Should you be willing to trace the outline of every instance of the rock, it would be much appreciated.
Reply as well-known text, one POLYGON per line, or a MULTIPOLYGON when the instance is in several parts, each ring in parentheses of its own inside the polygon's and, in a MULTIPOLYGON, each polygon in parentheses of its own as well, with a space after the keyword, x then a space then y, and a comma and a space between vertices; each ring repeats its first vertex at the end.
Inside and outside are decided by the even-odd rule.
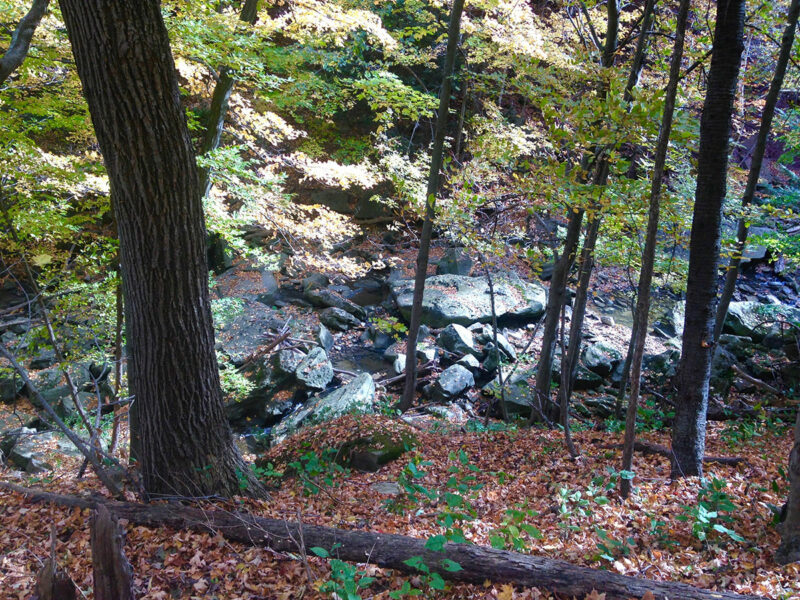
POLYGON ((395 374, 399 375, 405 372, 406 366, 407 357, 404 355, 400 355, 396 357, 393 363, 392 369, 395 374))
POLYGON ((720 347, 733 354, 740 363, 753 356, 754 346, 752 339, 748 337, 738 336, 727 334, 721 334, 719 341, 720 347))
POLYGON ((43 456, 36 448, 37 444, 36 439, 38 432, 32 429, 21 427, 5 433, 0 439, 0 453, 8 465, 29 474, 38 474, 52 469, 51 465, 44 461, 43 456))
POLYGON ((720 346, 713 355, 709 384, 711 389, 722 396, 726 396, 733 382, 734 374, 731 368, 737 361, 735 355, 720 346))
POLYGON ((219 274, 233 266, 234 252, 229 243, 218 233, 213 232, 206 235, 206 247, 208 267, 217 274, 219 274))
POLYGON ((654 331, 659 335, 665 338, 682 337, 685 319, 685 302, 677 302, 669 309, 665 313, 661 320, 654 324, 654 331))
POLYGON ((370 489, 380 495, 399 496, 403 491, 399 484, 395 482, 378 482, 371 484, 370 489))
POLYGON ((435 359, 437 354, 437 348, 430 344, 422 343, 418 343, 416 351, 416 358, 424 363, 429 362, 435 359))
POLYGON ((454 364, 443 371, 438 378, 429 388, 429 397, 435 401, 445 401, 450 400, 460 395, 470 387, 475 385, 474 377, 470 371, 462 365, 454 364))
POLYGON ((322 324, 320 324, 315 331, 314 338, 318 345, 324 349, 326 353, 331 351, 335 342, 333 336, 327 328, 322 324))
POLYGON ((588 416, 593 416, 602 419, 604 419, 614 414, 616 406, 616 399, 614 396, 606 395, 600 396, 588 397, 583 400, 581 404, 586 410, 584 411, 588 413, 588 416))
POLYGON ((667 350, 659 354, 645 354, 643 358, 643 369, 651 377, 657 380, 662 380, 674 377, 677 371, 678 362, 680 358, 680 351, 676 350, 667 350))
POLYGON ((333 307, 344 311, 360 319, 365 318, 366 314, 363 308, 348 300, 331 290, 326 288, 304 288, 304 297, 313 305, 319 307, 333 307))
POLYGON ((277 375, 293 375, 298 367, 307 356, 307 355, 298 349, 294 348, 292 349, 283 349, 277 352, 273 357, 273 363, 277 375))
POLYGON ((308 388, 316 390, 324 390, 334 377, 333 367, 327 355, 323 349, 319 347, 315 347, 309 353, 299 364, 295 371, 295 376, 299 382, 308 388))
POLYGON ((265 334, 277 324, 272 310, 262 303, 250 298, 240 298, 224 316, 215 320, 217 346, 230 360, 236 366, 241 366, 247 358, 254 354, 265 342, 265 334))
POLYGON ((383 356, 384 360, 388 362, 394 362, 400 355, 405 356, 406 354, 405 349, 403 344, 399 342, 395 342, 384 351, 383 356))
POLYGON ((388 289, 384 283, 376 279, 367 278, 354 282, 352 289, 343 295, 346 299, 362 307, 379 305, 385 300, 388 293, 388 289))
MULTIPOLYGON (((509 415, 526 417, 530 416, 534 404, 535 392, 535 382, 536 368, 531 368, 517 371, 509 380, 505 382, 505 401, 507 410, 509 415)), ((492 396, 496 398, 500 397, 499 381, 495 379, 482 388, 484 395, 492 396)))
POLYGON ((426 411, 430 414, 454 424, 458 424, 466 422, 468 419, 467 413, 456 403, 451 403, 447 405, 432 405, 426 407, 426 411))
POLYGON ((13 372, 4 370, 0 370, 0 403, 13 403, 19 395, 23 392, 25 386, 21 379, 13 372))
POLYGON ((609 376, 613 371, 616 366, 623 358, 621 353, 615 349, 608 346, 601 342, 596 342, 583 346, 581 353, 581 362, 588 370, 604 378, 609 376))
POLYGON ((352 412, 363 413, 372 411, 374 406, 375 386, 373 379, 369 374, 363 373, 347 384, 329 393, 308 402, 298 407, 272 430, 272 444, 275 445, 302 427, 333 419, 352 412))
POLYGON ((783 320, 796 322, 800 321, 800 309, 783 304, 765 304, 749 301, 731 302, 723 329, 724 332, 740 336, 747 336, 760 343, 771 331, 779 331, 777 321, 783 320))
POLYGON ((330 283, 328 277, 321 273, 313 273, 302 280, 302 285, 304 292, 309 290, 326 288, 330 283))
MULTIPOLYGON (((423 298, 422 321, 432 327, 445 327, 452 323, 467 326, 477 322, 486 323, 491 322, 492 318, 489 288, 485 278, 453 275, 438 275, 427 279, 423 298)), ((494 283, 497 318, 502 322, 532 322, 538 320, 544 312, 546 301, 546 291, 541 285, 523 281, 514 275, 497 277, 494 283)), ((410 317, 414 284, 413 280, 399 280, 390 283, 391 291, 401 313, 407 321, 410 317)))
POLYGON ((483 369, 490 373, 494 372, 499 366, 502 353, 496 349, 493 342, 488 342, 484 347, 485 358, 483 360, 483 369))
POLYGON ((600 318, 601 323, 604 325, 612 327, 615 326, 615 321, 613 317, 608 315, 602 315, 600 318))
POLYGON ((450 324, 442 330, 436 339, 437 344, 443 349, 458 355, 463 355, 470 354, 477 355, 478 353, 474 345, 473 337, 471 332, 463 326, 456 324, 450 324))
POLYGON ((460 249, 454 249, 447 250, 438 262, 436 271, 438 275, 450 274, 454 275, 467 276, 472 269, 473 265, 471 258, 460 249))
POLYGON ((473 371, 480 368, 480 363, 476 357, 471 354, 467 354, 458 360, 456 364, 458 364, 473 371))
POLYGON ((497 343, 500 350, 508 359, 512 361, 516 361, 517 357, 516 349, 503 334, 497 333, 497 343))
POLYGON ((345 331, 353 327, 358 327, 362 325, 361 321, 351 314, 339 308, 334 307, 330 307, 320 311, 319 316, 321 323, 331 329, 337 331, 345 331))
POLYGON ((56 361, 56 355, 54 350, 48 348, 41 351, 37 356, 30 360, 29 367, 33 370, 38 370, 47 368, 53 365, 56 361))
POLYGON ((242 373, 253 386, 247 395, 243 398, 228 402, 225 406, 226 415, 229 421, 238 425, 249 426, 254 422, 262 426, 272 425, 291 410, 293 405, 291 398, 292 394, 281 394, 278 398, 278 393, 291 388, 295 384, 294 371, 288 372, 277 369, 274 365, 277 359, 261 360, 247 365, 242 373))
POLYGON ((413 435, 406 433, 400 435, 399 439, 385 433, 378 432, 366 438, 361 438, 344 444, 339 450, 340 454, 344 457, 344 462, 351 467, 362 472, 376 472, 383 466, 397 459, 410 449, 417 445, 417 440, 413 435))

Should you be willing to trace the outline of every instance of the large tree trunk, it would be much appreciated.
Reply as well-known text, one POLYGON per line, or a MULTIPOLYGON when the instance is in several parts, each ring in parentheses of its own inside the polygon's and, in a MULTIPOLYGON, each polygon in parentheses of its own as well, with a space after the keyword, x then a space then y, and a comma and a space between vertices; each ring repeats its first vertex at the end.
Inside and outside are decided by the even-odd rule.
POLYGON ((406 351, 406 373, 403 394, 399 404, 399 409, 404 412, 410 408, 416 391, 417 375, 416 343, 421 322, 423 297, 429 259, 430 242, 432 237, 433 221, 435 217, 435 202, 439 187, 440 172, 443 162, 443 153, 446 130, 449 117, 449 107, 453 73, 460 35, 460 26, 464 0, 454 0, 451 11, 442 85, 440 92, 439 104, 426 197, 426 211, 420 241, 415 276, 415 282, 406 351))
POLYGON ((194 155, 180 99, 171 51, 158 0, 107 2, 100 0, 60 0, 78 71, 110 180, 120 243, 121 271, 125 287, 130 390, 133 395, 131 446, 140 467, 144 486, 148 494, 185 496, 232 495, 240 492, 240 479, 248 484, 247 493, 262 491, 233 445, 231 429, 225 417, 214 348, 205 253, 205 230, 194 155))
MULTIPOLYGON (((636 420, 640 390, 642 365, 649 318, 651 290, 660 214, 661 185, 665 169, 683 54, 686 24, 689 10, 690 0, 681 0, 676 25, 676 33, 671 60, 663 115, 656 147, 656 152, 652 176, 647 229, 637 293, 637 304, 634 314, 635 322, 633 327, 630 352, 631 368, 630 378, 631 392, 627 409, 622 467, 623 471, 632 471, 636 420)), ((620 481, 620 490, 623 498, 627 498, 631 490, 632 479, 623 477, 620 481)), ((621 392, 624 396, 624 382, 621 392)))
POLYGON ((776 563, 785 564, 800 561, 800 411, 798 411, 794 432, 794 443, 790 453, 788 474, 790 483, 789 497, 786 506, 786 515, 784 521, 780 524, 781 542, 775 556, 776 563))
MULTIPOLYGON (((427 550, 425 540, 401 535, 350 530, 258 517, 251 514, 209 510, 178 505, 148 505, 108 501, 102 503, 113 514, 134 524, 159 527, 164 526, 221 534, 227 539, 253 546, 266 546, 278 551, 297 552, 305 549, 298 546, 301 540, 305 547, 336 548, 335 556, 344 561, 365 562, 407 573, 418 573, 404 561, 415 556, 421 557, 425 565, 445 579, 480 584, 489 581, 547 590, 562 596, 583 598, 594 590, 610 600, 650 597, 654 600, 754 600, 759 597, 697 588, 681 583, 655 581, 574 565, 568 562, 473 545, 447 543, 441 552, 427 550), (462 570, 453 571, 446 568, 446 559, 458 563, 462 570)), ((29 500, 83 508, 95 508, 101 503, 93 499, 39 492, 0 482, 0 487, 26 494, 29 500)))
POLYGON ((702 475, 709 383, 714 342, 714 325, 720 244, 720 230, 723 202, 725 197, 731 120, 743 44, 745 0, 729 0, 717 4, 715 34, 706 97, 702 113, 695 202, 690 243, 690 254, 682 353, 679 369, 679 385, 672 439, 673 454, 672 477, 702 475))
MULTIPOLYGON (((228 66, 221 66, 218 77, 213 93, 207 123, 200 154, 203 155, 214 150, 219 146, 230 99, 235 81, 234 74, 228 66)), ((257 21, 259 0, 245 0, 238 19, 247 24, 252 25, 257 21)), ((205 197, 211 189, 210 177, 211 171, 209 167, 199 168, 199 184, 201 196, 205 197)))
MULTIPOLYGON (((767 142, 777 102, 784 79, 793 46, 796 28, 800 11, 800 0, 792 0, 789 10, 786 27, 783 33, 779 56, 762 112, 760 126, 753 154, 745 190, 741 199, 742 208, 749 206, 754 197, 760 175, 767 142)), ((738 222, 736 247, 733 255, 730 259, 723 289, 719 301, 715 320, 714 341, 718 342, 735 288, 742 256, 748 235, 748 219, 741 217, 738 222)))

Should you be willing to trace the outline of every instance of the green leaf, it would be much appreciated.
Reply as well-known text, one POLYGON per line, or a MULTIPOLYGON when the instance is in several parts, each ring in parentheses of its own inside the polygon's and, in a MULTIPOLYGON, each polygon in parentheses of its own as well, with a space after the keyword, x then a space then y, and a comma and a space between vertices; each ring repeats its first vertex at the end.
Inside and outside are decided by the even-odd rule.
POLYGON ((310 548, 311 552, 317 556, 323 558, 329 558, 330 556, 329 552, 325 549, 321 547, 314 547, 310 548))
POLYGON ((431 537, 427 540, 425 544, 425 548, 432 551, 439 552, 443 550, 444 546, 447 542, 446 536, 442 535, 436 535, 431 537))
POLYGON ((449 572, 455 572, 463 570, 460 564, 456 562, 449 559, 444 559, 441 564, 444 569, 449 572))
POLYGON ((432 589, 439 590, 445 590, 445 582, 443 578, 437 573, 431 574, 429 584, 432 589))

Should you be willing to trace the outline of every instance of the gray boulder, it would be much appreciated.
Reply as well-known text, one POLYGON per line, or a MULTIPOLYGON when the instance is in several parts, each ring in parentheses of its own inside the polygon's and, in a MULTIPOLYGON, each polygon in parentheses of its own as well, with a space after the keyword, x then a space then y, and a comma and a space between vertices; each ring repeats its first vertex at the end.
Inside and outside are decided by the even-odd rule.
POLYGON ((315 347, 309 353, 299 364, 295 371, 295 376, 298 381, 306 387, 315 390, 324 390, 334 377, 333 367, 327 355, 323 349, 319 347, 315 347))
POLYGON ((333 336, 329 330, 322 324, 320 324, 315 332, 314 337, 319 346, 323 348, 326 352, 330 352, 334 344, 334 340, 333 336))
POLYGON ((360 319, 364 318, 366 314, 363 308, 341 296, 337 293, 327 288, 306 288, 304 291, 304 296, 312 305, 320 307, 333 307, 344 311, 360 319))
POLYGON ((467 354, 458 360, 456 364, 463 366, 471 371, 474 371, 480 368, 480 363, 476 357, 471 354, 467 354))
POLYGON ((2 370, 0 372, 0 403, 11 403, 23 392, 24 384, 20 378, 13 372, 2 370))
POLYGON ((443 349, 458 355, 463 355, 470 354, 477 355, 478 353, 475 347, 472 334, 469 330, 462 326, 457 324, 450 324, 441 331, 436 340, 437 344, 443 349))
POLYGON ((322 324, 331 329, 337 331, 345 331, 351 328, 361 326, 361 321, 351 314, 339 308, 333 307, 322 309, 319 314, 319 318, 322 324))
MULTIPOLYGON (((509 415, 528 417, 531 413, 535 397, 535 382, 536 368, 518 370, 505 384, 505 403, 509 415)), ((494 379, 482 388, 482 394, 500 398, 500 388, 498 379, 494 379)))
POLYGON ((277 352, 272 359, 275 370, 278 375, 293 375, 298 367, 307 356, 307 355, 298 349, 283 349, 277 352))
MULTIPOLYGON (((453 275, 438 275, 427 279, 423 299, 422 322, 432 327, 445 327, 452 323, 468 326, 477 322, 486 323, 492 321, 491 300, 489 288, 485 278, 453 275)), ((544 312, 546 301, 546 291, 541 285, 523 281, 514 275, 496 277, 494 282, 496 314, 500 321, 509 321, 532 322, 538 320, 544 312)), ((414 280, 398 280, 390 283, 392 294, 401 313, 407 321, 410 317, 414 284, 414 280)))
POLYGON ((773 331, 778 331, 777 322, 781 320, 793 322, 800 322, 800 308, 793 307, 783 304, 765 304, 749 301, 731 302, 729 308, 723 331, 739 336, 747 336, 760 343, 765 337, 773 331))
POLYGON ((616 366, 623 358, 621 353, 615 349, 601 342, 597 342, 583 346, 581 353, 581 362, 588 370, 602 377, 608 377, 613 371, 616 366))
POLYGON ((454 364, 443 371, 438 378, 432 385, 428 387, 428 394, 431 399, 438 402, 450 400, 460 395, 470 387, 475 385, 474 376, 468 369, 463 366, 458 364, 454 364))
POLYGON ((329 393, 312 400, 297 408, 274 428, 272 434, 272 445, 276 444, 303 427, 334 419, 343 415, 354 412, 361 413, 371 412, 374 408, 375 386, 373 379, 369 374, 363 373, 347 384, 329 393))

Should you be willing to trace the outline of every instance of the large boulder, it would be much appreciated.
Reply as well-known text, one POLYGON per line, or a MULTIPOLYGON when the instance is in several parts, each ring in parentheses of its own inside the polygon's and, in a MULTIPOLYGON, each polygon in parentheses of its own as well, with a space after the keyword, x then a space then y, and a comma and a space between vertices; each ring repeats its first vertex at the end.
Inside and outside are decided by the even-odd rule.
MULTIPOLYGON (((508 415, 517 416, 529 417, 535 402, 535 382, 536 368, 530 368, 517 371, 504 385, 505 389, 504 396, 508 415)), ((492 396, 496 398, 500 398, 500 388, 498 379, 494 379, 482 388, 484 395, 492 396)))
POLYGON ((312 305, 320 307, 335 307, 353 315, 360 319, 365 318, 366 314, 363 308, 328 288, 310 288, 306 287, 304 291, 304 296, 312 305))
MULTIPOLYGON (((422 322, 432 327, 444 327, 452 323, 468 326, 476 322, 487 323, 492 320, 491 297, 489 288, 486 278, 454 275, 437 275, 427 279, 423 298, 422 315, 422 322)), ((538 320, 544 312, 547 297, 546 290, 541 285, 524 281, 512 274, 508 276, 497 276, 494 281, 495 299, 495 307, 498 320, 502 322, 532 322, 538 320)), ((410 319, 414 285, 414 280, 398 280, 390 283, 392 294, 401 313, 406 320, 410 319)))
POLYGON ((0 369, 0 403, 11 403, 22 393, 25 386, 20 377, 13 372, 0 369))
POLYGON ((760 343, 769 333, 779 330, 778 321, 800 322, 800 308, 791 307, 783 304, 764 304, 748 301, 731 302, 725 322, 723 331, 739 336, 747 336, 760 343))
POLYGON ((347 384, 331 392, 312 400, 298 407, 272 430, 272 441, 273 445, 278 443, 302 427, 333 419, 352 412, 363 413, 372 411, 374 407, 375 385, 371 376, 363 372, 347 384))
POLYGON ((307 388, 314 390, 324 390, 334 377, 333 367, 327 355, 323 349, 319 347, 314 347, 302 361, 297 366, 295 372, 296 379, 307 388))
POLYGON ((450 400, 460 395, 470 387, 475 385, 474 377, 471 371, 459 364, 454 364, 443 371, 438 378, 428 389, 428 394, 431 399, 435 401, 445 401, 450 400))

